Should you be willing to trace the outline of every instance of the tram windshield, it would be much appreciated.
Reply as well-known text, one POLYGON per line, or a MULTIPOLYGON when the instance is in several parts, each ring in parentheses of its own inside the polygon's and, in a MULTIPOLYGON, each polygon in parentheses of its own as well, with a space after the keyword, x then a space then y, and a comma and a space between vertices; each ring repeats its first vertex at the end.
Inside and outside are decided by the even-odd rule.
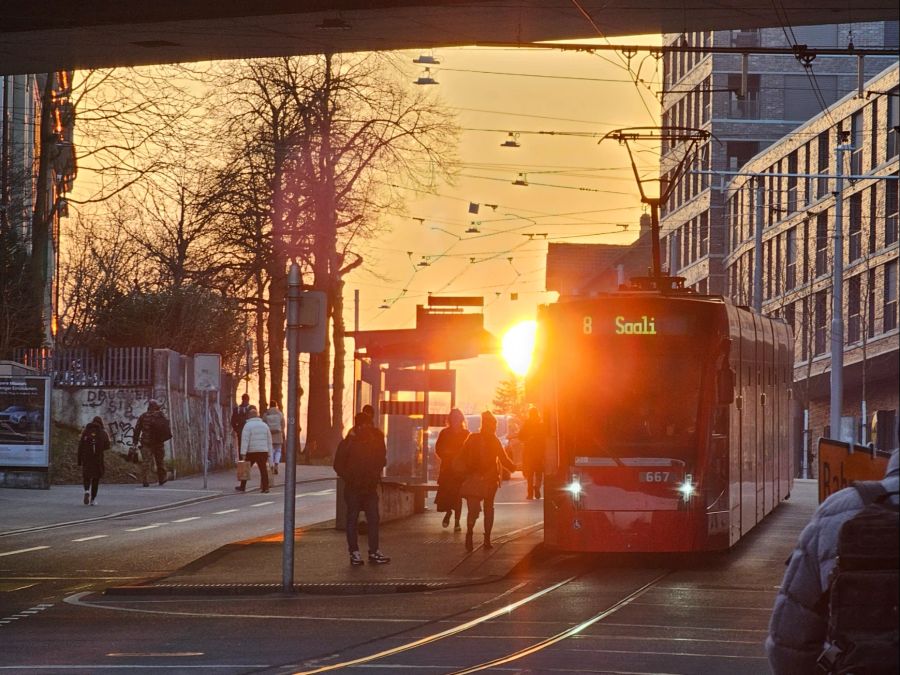
POLYGON ((589 349, 577 350, 564 360, 561 368, 557 400, 560 438, 571 455, 602 457, 658 457, 685 458, 691 456, 696 443, 703 361, 703 345, 692 338, 683 338, 660 340, 618 340, 604 339, 592 341, 589 349))

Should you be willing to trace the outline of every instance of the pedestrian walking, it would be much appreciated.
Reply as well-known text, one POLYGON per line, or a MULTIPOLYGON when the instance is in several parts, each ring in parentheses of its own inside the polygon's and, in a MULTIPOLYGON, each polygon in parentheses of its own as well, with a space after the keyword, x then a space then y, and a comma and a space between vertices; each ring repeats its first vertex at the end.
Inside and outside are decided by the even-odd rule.
MULTIPOLYGON (((261 479, 261 493, 269 493, 268 459, 273 447, 272 438, 268 425, 259 416, 257 410, 254 406, 249 406, 246 412, 246 419, 242 429, 241 443, 244 453, 240 458, 249 461, 251 465, 256 464, 259 470, 261 479)), ((234 487, 236 491, 245 492, 247 480, 241 480, 239 486, 234 487)))
POLYGON ((272 451, 271 460, 274 475, 278 475, 282 454, 282 447, 284 443, 285 435, 285 419, 277 401, 272 401, 269 408, 264 414, 263 419, 267 425, 270 431, 272 444, 272 451))
POLYGON ((464 468, 462 452, 469 433, 465 423, 465 418, 459 409, 452 408, 448 416, 448 425, 440 431, 435 446, 436 455, 440 458, 440 468, 438 478, 438 489, 435 498, 435 504, 437 511, 446 513, 441 524, 445 528, 449 527, 451 516, 455 516, 454 531, 461 531, 461 522, 462 499, 460 495, 460 489, 464 476, 463 472, 464 468))
POLYGON ((96 506, 100 479, 104 476, 105 471, 104 458, 104 452, 110 448, 110 439, 104 428, 103 420, 96 415, 85 427, 80 437, 77 454, 77 464, 82 467, 83 484, 84 490, 83 501, 84 505, 96 506))
POLYGON ((531 406, 528 411, 527 417, 517 437, 523 444, 523 471, 527 484, 527 499, 541 499, 541 492, 544 470, 544 458, 546 435, 544 425, 536 408, 531 406))
POLYGON ((239 456, 241 453, 242 431, 247 419, 247 414, 250 407, 249 398, 249 394, 242 394, 241 404, 235 407, 230 420, 231 426, 237 437, 238 449, 239 456))
POLYGON ((372 425, 372 417, 361 411, 355 417, 353 426, 337 448, 333 465, 336 473, 344 481, 344 498, 346 506, 346 536, 351 565, 356 566, 364 564, 358 545, 358 519, 361 511, 365 513, 367 526, 368 560, 370 564, 386 564, 391 560, 379 550, 379 526, 380 522, 378 488, 386 461, 386 448, 383 434, 372 425))
POLYGON ((481 431, 469 435, 464 445, 463 454, 464 479, 460 487, 460 494, 467 502, 467 529, 465 541, 466 550, 473 551, 473 531, 483 505, 484 513, 484 549, 492 549, 491 534, 494 522, 494 499, 501 480, 502 468, 506 467, 509 471, 514 471, 515 467, 496 435, 497 422, 495 416, 488 410, 481 414, 481 431))
POLYGON ((134 446, 140 448, 142 463, 142 481, 143 487, 149 487, 148 475, 154 462, 159 486, 167 482, 167 472, 164 461, 165 457, 164 443, 172 438, 169 421, 162 412, 159 402, 151 398, 148 402, 147 411, 140 416, 134 429, 133 442, 134 446))
MULTIPOLYGON (((822 672, 835 673, 897 673, 897 531, 898 487, 900 483, 900 458, 896 449, 891 455, 884 479, 877 482, 865 482, 837 491, 821 503, 800 536, 799 542, 790 559, 775 602, 765 647, 771 668, 776 675, 822 672), (894 549, 887 554, 893 580, 879 572, 876 556, 870 551, 838 560, 838 545, 842 538, 841 528, 875 502, 893 514, 893 544, 887 544, 877 536, 856 536, 851 544, 868 547, 886 546, 894 549), (842 575, 841 567, 861 558, 865 561, 861 578, 857 576, 847 597, 837 599, 851 605, 843 607, 848 615, 840 619, 834 615, 835 595, 829 600, 830 585, 835 574, 842 575), (829 633, 836 628, 850 631, 856 644, 835 642, 829 645, 829 633), (877 492, 874 500, 866 496, 877 492)), ((866 516, 872 522, 871 512, 866 516)))

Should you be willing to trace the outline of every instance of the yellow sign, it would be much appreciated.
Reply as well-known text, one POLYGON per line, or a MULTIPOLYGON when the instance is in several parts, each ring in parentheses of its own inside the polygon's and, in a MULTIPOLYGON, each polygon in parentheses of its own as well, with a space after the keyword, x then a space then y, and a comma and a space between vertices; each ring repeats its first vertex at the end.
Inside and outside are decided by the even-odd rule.
POLYGON ((860 446, 830 439, 820 438, 818 443, 819 473, 819 502, 823 501, 831 494, 849 486, 853 481, 879 480, 884 477, 889 457, 865 446, 860 446))
POLYGON ((640 320, 636 321, 626 321, 624 316, 615 316, 616 335, 624 334, 645 335, 656 334, 655 320, 654 317, 642 316, 640 320))

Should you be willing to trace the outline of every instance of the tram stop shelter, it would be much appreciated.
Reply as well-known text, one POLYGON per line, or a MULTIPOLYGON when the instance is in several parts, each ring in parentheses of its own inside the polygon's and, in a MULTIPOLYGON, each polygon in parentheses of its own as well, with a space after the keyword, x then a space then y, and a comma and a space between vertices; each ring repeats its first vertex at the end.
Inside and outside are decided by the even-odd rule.
POLYGON ((499 340, 483 326, 483 297, 429 297, 427 306, 417 305, 415 328, 365 331, 355 331, 349 334, 355 339, 355 369, 354 410, 359 411, 366 404, 371 404, 379 413, 388 448, 387 477, 426 485, 436 473, 429 470, 429 447, 427 431, 429 426, 443 426, 446 422, 447 409, 438 414, 428 414, 430 394, 449 393, 451 407, 455 405, 456 395, 455 371, 449 367, 451 362, 498 352, 499 340), (433 364, 442 364, 434 369, 433 364))

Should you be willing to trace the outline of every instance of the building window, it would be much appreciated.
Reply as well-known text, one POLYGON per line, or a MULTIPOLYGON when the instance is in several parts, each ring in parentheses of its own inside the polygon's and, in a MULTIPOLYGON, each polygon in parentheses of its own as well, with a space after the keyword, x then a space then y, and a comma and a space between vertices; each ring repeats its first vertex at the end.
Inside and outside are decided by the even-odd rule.
POLYGON ((787 179, 787 213, 791 214, 797 211, 798 203, 798 179, 796 175, 798 170, 798 161, 797 150, 789 154, 788 161, 787 172, 790 174, 787 179))
POLYGON ((814 346, 813 354, 816 356, 825 353, 827 344, 827 308, 828 298, 826 289, 815 293, 815 314, 814 319, 815 323, 814 346))
MULTIPOLYGON (((827 174, 829 167, 829 153, 830 149, 829 134, 829 129, 818 135, 817 144, 817 153, 818 157, 817 166, 817 173, 822 174, 827 174)), ((816 198, 821 198, 826 196, 828 192, 828 179, 820 176, 817 180, 816 193, 816 198)))
POLYGON ((853 175, 860 175, 863 171, 862 162, 864 141, 863 140, 863 111, 860 110, 852 115, 850 125, 851 141, 852 149, 850 155, 850 173, 853 175))
POLYGON ((867 320, 868 328, 867 333, 868 337, 872 337, 876 335, 876 319, 875 315, 876 301, 876 270, 870 269, 868 273, 867 293, 868 297, 867 306, 867 320))
POLYGON ((897 328, 898 294, 898 289, 897 285, 898 277, 898 262, 895 260, 887 263, 884 267, 884 308, 883 319, 884 333, 897 328))
POLYGON ((828 221, 827 212, 822 212, 817 215, 816 224, 816 251, 815 276, 818 277, 827 273, 828 269, 828 221))
POLYGON ((874 253, 877 249, 878 217, 877 185, 873 185, 869 190, 870 199, 869 202, 869 220, 868 243, 867 249, 870 254, 874 253))
POLYGON ((801 279, 804 284, 809 281, 810 255, 809 256, 810 244, 810 240, 809 236, 810 230, 810 225, 808 220, 805 220, 802 225, 802 254, 801 258, 802 264, 802 274, 801 279))
POLYGON ((837 100, 837 76, 817 74, 815 78, 815 88, 806 74, 786 74, 783 79, 784 85, 784 106, 783 119, 800 122, 808 120, 822 112, 822 108, 817 97, 817 88, 827 102, 837 100))
POLYGON ((742 96, 742 74, 728 74, 727 87, 729 91, 729 108, 728 117, 732 119, 759 119, 759 102, 760 76, 756 74, 747 76, 747 91, 742 96))
POLYGON ((895 88, 886 96, 887 104, 886 160, 889 160, 898 155, 898 126, 900 126, 900 105, 898 105, 898 95, 900 95, 900 89, 895 88))
POLYGON ((848 310, 847 337, 847 343, 852 344, 860 341, 861 337, 860 308, 861 304, 861 275, 856 275, 849 279, 847 296, 848 310))
POLYGON ((898 190, 900 181, 894 180, 884 182, 885 196, 885 246, 888 246, 898 241, 898 190))
POLYGON ((742 29, 738 30, 732 30, 730 33, 732 47, 747 48, 760 46, 760 34, 758 29, 742 29))
POLYGON ((765 295, 766 299, 770 299, 772 295, 773 269, 774 256, 773 255, 773 246, 774 238, 768 240, 765 245, 764 253, 765 261, 765 295))
POLYGON ((848 231, 849 235, 848 246, 848 261, 851 262, 858 260, 862 254, 862 192, 858 192, 850 196, 850 200, 848 231))
POLYGON ((801 303, 802 312, 801 331, 801 338, 800 343, 801 353, 800 357, 802 361, 806 361, 809 357, 809 329, 810 325, 809 318, 809 297, 803 297, 801 303))
POLYGON ((785 320, 791 328, 792 335, 795 335, 796 321, 796 316, 795 303, 789 303, 785 306, 784 315, 785 320))
POLYGON ((785 278, 785 290, 790 291, 795 287, 796 283, 796 226, 786 232, 785 247, 786 245, 785 254, 786 261, 785 278))
POLYGON ((878 100, 874 99, 869 109, 870 109, 870 170, 874 170, 878 165, 878 152, 879 146, 877 140, 879 127, 878 120, 878 100))

